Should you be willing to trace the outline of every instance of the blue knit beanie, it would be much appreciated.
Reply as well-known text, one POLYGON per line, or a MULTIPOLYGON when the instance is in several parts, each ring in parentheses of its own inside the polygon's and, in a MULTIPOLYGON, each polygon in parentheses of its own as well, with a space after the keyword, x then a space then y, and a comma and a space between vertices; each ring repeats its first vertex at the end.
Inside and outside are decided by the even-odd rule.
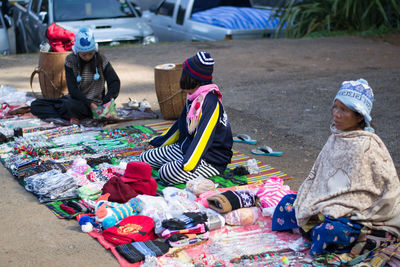
POLYGON ((365 129, 374 132, 370 125, 372 118, 370 114, 372 109, 374 99, 374 95, 372 90, 367 81, 363 79, 359 79, 355 81, 344 81, 341 86, 334 100, 338 99, 340 101, 349 108, 363 115, 367 126, 365 129))
POLYGON ((96 44, 92 30, 85 26, 81 26, 77 34, 75 36, 75 42, 73 47, 73 51, 76 53, 81 52, 87 52, 95 50, 97 51, 97 44, 96 44))
POLYGON ((213 70, 214 60, 210 55, 209 53, 200 51, 196 55, 192 57, 187 59, 183 64, 183 68, 185 72, 193 78, 199 81, 207 82, 211 82, 212 80, 212 74, 213 70))

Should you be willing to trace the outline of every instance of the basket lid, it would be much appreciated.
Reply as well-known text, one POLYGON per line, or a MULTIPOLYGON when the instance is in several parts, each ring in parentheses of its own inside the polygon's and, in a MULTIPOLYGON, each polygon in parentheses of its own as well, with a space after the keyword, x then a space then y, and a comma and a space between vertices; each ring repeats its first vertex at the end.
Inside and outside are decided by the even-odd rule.
POLYGON ((166 70, 170 70, 175 68, 177 64, 171 63, 164 63, 166 64, 161 64, 156 66, 155 68, 158 69, 166 70))

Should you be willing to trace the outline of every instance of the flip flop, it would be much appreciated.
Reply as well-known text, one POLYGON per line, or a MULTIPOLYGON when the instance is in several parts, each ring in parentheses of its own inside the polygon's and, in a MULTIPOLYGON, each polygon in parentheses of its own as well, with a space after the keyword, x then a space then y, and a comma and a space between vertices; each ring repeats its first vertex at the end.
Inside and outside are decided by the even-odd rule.
POLYGON ((256 155, 276 156, 280 156, 284 153, 283 152, 277 151, 272 151, 274 150, 270 147, 266 145, 263 147, 259 147, 255 149, 252 149, 251 152, 256 155))
POLYGON ((233 136, 233 141, 236 142, 250 144, 256 144, 257 142, 257 140, 251 139, 251 137, 249 135, 245 134, 240 134, 238 135, 234 137, 233 136))

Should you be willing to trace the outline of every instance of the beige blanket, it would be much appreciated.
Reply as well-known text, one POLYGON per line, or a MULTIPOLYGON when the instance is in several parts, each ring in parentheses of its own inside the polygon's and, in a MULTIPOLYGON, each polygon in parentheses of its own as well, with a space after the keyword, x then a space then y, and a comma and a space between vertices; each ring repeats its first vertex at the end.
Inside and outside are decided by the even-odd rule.
POLYGON ((376 134, 364 130, 338 133, 334 131, 320 153, 310 173, 301 186, 295 204, 295 208, 298 225, 303 226, 307 223, 310 217, 319 213, 335 218, 346 217, 373 229, 385 230, 400 237, 400 185, 398 176, 391 157, 386 147, 382 141, 376 134))

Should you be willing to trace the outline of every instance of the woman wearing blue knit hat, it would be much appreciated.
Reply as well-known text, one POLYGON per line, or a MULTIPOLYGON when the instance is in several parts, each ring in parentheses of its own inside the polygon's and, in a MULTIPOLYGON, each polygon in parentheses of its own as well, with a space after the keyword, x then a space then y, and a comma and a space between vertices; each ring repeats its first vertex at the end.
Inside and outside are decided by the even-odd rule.
MULTIPOLYGON (((295 226, 285 226, 285 222, 293 221, 290 216, 312 240, 311 253, 315 255, 333 252, 338 253, 348 252, 353 248, 352 252, 359 254, 371 249, 380 244, 376 240, 386 241, 400 237, 400 182, 392 159, 385 145, 371 126, 371 112, 374 96, 372 89, 364 79, 353 81, 344 81, 334 99, 332 110, 333 123, 331 127, 332 134, 317 158, 309 175, 300 187, 290 215, 283 209, 276 209, 273 218, 273 230, 286 230, 295 226)), ((277 206, 284 207, 287 203, 281 203, 277 206)))
POLYGON ((180 87, 187 92, 187 100, 179 118, 167 132, 151 140, 150 144, 153 148, 146 151, 140 155, 140 160, 149 163, 152 167, 159 170, 159 179, 167 185, 184 183, 198 177, 207 178, 218 175, 224 171, 231 160, 233 139, 230 124, 222 104, 222 96, 218 86, 212 83, 214 60, 208 52, 199 52, 194 56, 189 58, 184 62, 180 82, 180 87))
POLYGON ((83 25, 75 35, 75 42, 72 48, 73 52, 66 57, 65 62, 65 67, 66 79, 69 95, 55 99, 38 99, 32 102, 31 107, 31 113, 42 119, 59 118, 69 120, 74 123, 78 123, 80 119, 90 118, 94 115, 101 113, 103 105, 114 99, 119 95, 120 85, 120 81, 111 64, 105 56, 98 52, 98 46, 95 40, 92 30, 83 25), (105 85, 107 82, 107 89, 105 85))

